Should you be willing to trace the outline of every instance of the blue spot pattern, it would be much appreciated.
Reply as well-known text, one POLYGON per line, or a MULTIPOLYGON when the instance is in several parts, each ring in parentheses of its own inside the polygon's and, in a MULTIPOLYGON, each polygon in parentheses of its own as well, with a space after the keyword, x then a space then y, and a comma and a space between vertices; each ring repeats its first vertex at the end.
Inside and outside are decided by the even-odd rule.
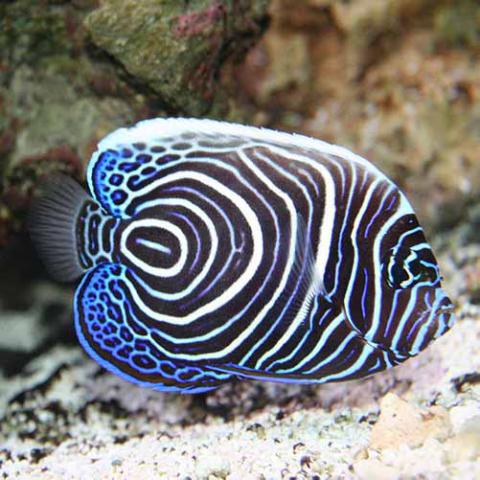
POLYGON ((118 218, 127 218, 135 213, 128 210, 129 201, 131 194, 154 179, 159 173, 159 165, 163 166, 180 158, 178 154, 161 156, 144 152, 143 145, 133 145, 128 148, 109 149, 101 153, 98 157, 91 173, 93 188, 92 194, 109 213, 118 218))
POLYGON ((164 391, 180 391, 186 393, 201 393, 215 388, 230 377, 230 375, 168 360, 159 351, 150 337, 150 332, 136 319, 122 284, 128 271, 125 266, 113 264, 104 264, 89 272, 83 279, 77 290, 75 301, 75 324, 78 337, 83 347, 101 366, 127 380, 134 383, 164 391))
POLYGON ((130 173, 139 168, 137 162, 128 161, 133 155, 132 150, 124 148, 120 150, 109 149, 103 152, 98 158, 92 172, 92 178, 94 190, 93 193, 104 208, 112 215, 120 218, 125 217, 125 205, 128 198, 127 192, 125 191, 126 173, 130 173))

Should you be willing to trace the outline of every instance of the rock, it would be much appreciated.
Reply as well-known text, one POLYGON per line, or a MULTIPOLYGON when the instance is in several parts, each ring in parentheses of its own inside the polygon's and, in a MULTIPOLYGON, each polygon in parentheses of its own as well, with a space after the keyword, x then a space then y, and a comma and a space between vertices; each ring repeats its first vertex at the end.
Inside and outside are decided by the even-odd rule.
POLYGON ((472 399, 467 399, 461 403, 463 404, 452 407, 449 412, 453 430, 455 434, 458 434, 467 431, 472 427, 475 431, 479 425, 478 408, 478 404, 472 399))
POLYGON ((268 0, 242 2, 209 0, 184 3, 173 0, 104 0, 100 7, 88 15, 85 24, 95 44, 108 52, 138 81, 145 84, 158 94, 169 111, 191 115, 205 114, 211 107, 218 90, 217 78, 220 66, 231 55, 239 56, 261 33, 265 24, 268 0))
POLYGON ((367 459, 356 462, 354 467, 355 473, 360 480, 393 480, 398 478, 398 471, 394 468, 390 466, 384 465, 381 461, 374 459, 367 459))
POLYGON ((42 176, 52 171, 61 171, 82 179, 85 165, 98 139, 116 127, 133 121, 144 106, 146 100, 133 93, 125 83, 115 77, 112 66, 91 56, 85 45, 85 32, 82 27, 83 18, 93 7, 94 2, 87 0, 71 2, 38 2, 31 0, 18 0, 11 2, 2 2, 0 6, 0 248, 6 246, 11 236, 21 231, 33 187, 42 176))
POLYGON ((375 449, 396 448, 405 444, 412 447, 420 446, 428 437, 439 438, 446 438, 450 431, 450 426, 447 413, 442 407, 433 407, 428 411, 423 411, 389 392, 380 402, 380 414, 379 419, 372 429, 370 447, 375 449))
MULTIPOLYGON (((429 437, 420 448, 411 448, 405 445, 397 449, 387 449, 380 452, 378 458, 383 464, 392 468, 396 471, 397 478, 416 478, 421 477, 429 479, 435 479, 442 478, 442 476, 447 469, 445 446, 439 441, 429 437)), ((466 468, 465 473, 469 470, 470 465, 466 468)))
POLYGON ((435 15, 434 22, 435 28, 440 42, 445 45, 464 47, 477 48, 480 43, 480 15, 478 9, 478 3, 474 0, 464 0, 455 4, 446 1, 438 10, 435 15))
POLYGON ((461 430, 446 443, 447 456, 450 463, 473 461, 478 461, 480 458, 480 416, 476 416, 469 421, 461 430))

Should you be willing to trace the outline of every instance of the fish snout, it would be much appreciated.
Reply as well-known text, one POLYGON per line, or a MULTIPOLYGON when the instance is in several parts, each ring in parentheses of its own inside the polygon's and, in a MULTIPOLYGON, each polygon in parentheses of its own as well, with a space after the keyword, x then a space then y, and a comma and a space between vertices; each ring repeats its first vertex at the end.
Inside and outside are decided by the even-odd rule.
POLYGON ((446 333, 453 325, 455 321, 455 315, 454 313, 455 307, 453 303, 443 291, 439 291, 436 296, 437 298, 432 308, 431 314, 428 316, 428 320, 418 329, 412 339, 409 350, 409 355, 413 356, 416 355, 423 350, 434 340, 446 333))
POLYGON ((452 301, 445 295, 440 304, 437 308, 434 315, 436 320, 437 325, 437 329, 433 337, 434 339, 439 337, 448 331, 453 325, 455 321, 455 307, 452 301))

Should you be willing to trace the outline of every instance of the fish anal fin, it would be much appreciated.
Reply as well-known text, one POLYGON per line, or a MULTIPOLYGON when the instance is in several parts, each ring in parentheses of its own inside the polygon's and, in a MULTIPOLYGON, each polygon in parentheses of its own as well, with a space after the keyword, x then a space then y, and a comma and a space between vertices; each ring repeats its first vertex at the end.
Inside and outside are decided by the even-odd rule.
POLYGON ((75 326, 80 343, 88 354, 105 369, 132 383, 162 391, 173 391, 185 393, 199 393, 214 389, 229 380, 231 376, 224 372, 219 372, 195 363, 177 360, 173 356, 167 356, 152 338, 151 327, 144 324, 135 311, 128 293, 127 282, 131 281, 127 267, 119 264, 103 264, 85 274, 78 288, 75 296, 75 326))

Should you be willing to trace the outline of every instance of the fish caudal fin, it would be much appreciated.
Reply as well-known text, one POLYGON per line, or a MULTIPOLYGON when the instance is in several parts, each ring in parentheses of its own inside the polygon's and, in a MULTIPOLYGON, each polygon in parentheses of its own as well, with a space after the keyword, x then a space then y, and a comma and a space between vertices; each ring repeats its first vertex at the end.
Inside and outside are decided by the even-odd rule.
POLYGON ((57 280, 66 282, 74 280, 84 273, 85 269, 80 263, 77 246, 77 218, 83 206, 90 198, 86 192, 71 178, 61 174, 57 174, 50 177, 43 183, 39 187, 34 198, 28 217, 28 230, 35 246, 49 273, 57 280))

